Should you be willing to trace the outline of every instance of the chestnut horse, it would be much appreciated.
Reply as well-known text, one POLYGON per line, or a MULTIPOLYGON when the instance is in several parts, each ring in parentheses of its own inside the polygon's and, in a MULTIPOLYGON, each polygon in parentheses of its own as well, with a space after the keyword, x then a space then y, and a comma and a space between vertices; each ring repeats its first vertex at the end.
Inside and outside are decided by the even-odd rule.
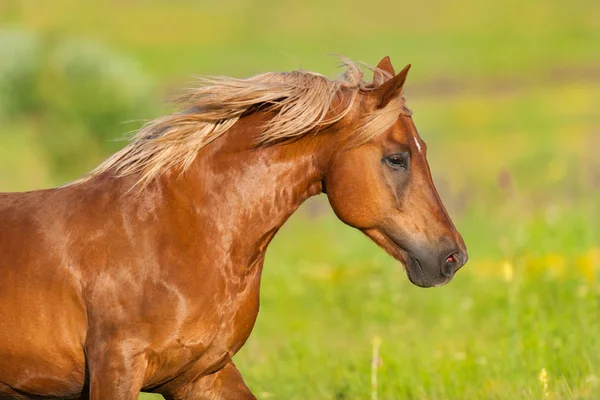
POLYGON ((249 337, 258 313, 261 270, 268 244, 287 218, 309 197, 325 192, 336 215, 345 223, 360 230, 403 264, 412 283, 425 287, 446 284, 467 260, 466 246, 451 221, 435 189, 426 159, 426 145, 418 135, 402 92, 409 66, 396 75, 387 56, 374 69, 374 81, 366 83, 356 65, 345 60, 346 74, 334 81, 312 72, 267 73, 246 79, 211 78, 180 99, 183 111, 150 122, 137 133, 130 143, 83 179, 56 189, 0 194, 0 398, 37 398, 136 399, 140 391, 160 393, 167 399, 255 399, 231 360, 249 337))

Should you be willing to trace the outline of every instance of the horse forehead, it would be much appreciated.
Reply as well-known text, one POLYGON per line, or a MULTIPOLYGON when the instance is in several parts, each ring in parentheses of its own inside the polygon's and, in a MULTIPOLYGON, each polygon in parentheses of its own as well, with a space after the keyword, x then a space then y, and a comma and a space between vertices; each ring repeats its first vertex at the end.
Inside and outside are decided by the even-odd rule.
POLYGON ((423 149, 423 142, 418 133, 412 121, 411 117, 401 115, 398 119, 395 125, 395 129, 391 129, 391 138, 395 141, 410 147, 415 147, 420 153, 423 149))

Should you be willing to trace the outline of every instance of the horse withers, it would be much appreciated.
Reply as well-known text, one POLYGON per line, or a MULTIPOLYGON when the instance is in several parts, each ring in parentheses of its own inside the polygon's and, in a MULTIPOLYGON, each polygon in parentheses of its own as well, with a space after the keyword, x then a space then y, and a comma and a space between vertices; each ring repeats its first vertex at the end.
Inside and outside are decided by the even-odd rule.
POLYGON ((311 72, 267 73, 246 79, 209 78, 198 88, 181 97, 182 111, 150 122, 127 145, 84 178, 57 189, 0 194, 0 398, 44 398, 135 399, 140 391, 156 392, 168 399, 255 399, 231 360, 249 337, 258 313, 260 277, 267 245, 288 217, 309 197, 325 192, 336 215, 345 223, 362 231, 404 265, 412 283, 425 287, 446 284, 467 260, 466 248, 436 192, 426 159, 426 146, 418 134, 402 93, 409 66, 396 75, 387 56, 378 65, 372 82, 365 82, 358 67, 346 59, 346 73, 335 81, 311 72))

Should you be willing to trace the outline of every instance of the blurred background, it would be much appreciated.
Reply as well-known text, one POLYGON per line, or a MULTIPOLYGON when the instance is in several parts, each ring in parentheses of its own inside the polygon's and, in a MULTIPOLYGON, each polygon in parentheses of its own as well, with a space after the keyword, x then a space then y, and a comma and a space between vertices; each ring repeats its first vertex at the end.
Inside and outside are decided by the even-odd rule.
POLYGON ((262 399, 600 399, 600 5, 599 1, 429 0, 418 2, 359 1, 141 0, 0 0, 0 191, 34 190, 62 184, 80 177, 126 143, 122 139, 145 121, 170 111, 164 102, 192 83, 194 75, 215 74, 243 77, 262 72, 307 69, 336 77, 338 60, 327 54, 336 53, 373 65, 388 54, 399 71, 407 62, 413 65, 405 90, 417 126, 429 147, 429 160, 439 192, 469 248, 471 260, 450 285, 426 291, 410 285, 402 268, 362 235, 336 220, 323 195, 309 201, 293 216, 269 248, 263 276, 261 311, 253 335, 234 359, 252 390, 262 399))

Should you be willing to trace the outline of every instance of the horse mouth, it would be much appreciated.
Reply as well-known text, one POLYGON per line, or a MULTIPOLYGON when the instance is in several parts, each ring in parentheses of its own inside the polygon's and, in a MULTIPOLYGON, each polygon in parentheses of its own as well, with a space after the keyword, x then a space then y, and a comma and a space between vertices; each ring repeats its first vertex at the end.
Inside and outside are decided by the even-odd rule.
POLYGON ((435 285, 429 278, 417 258, 411 256, 409 252, 399 243, 392 236, 381 230, 370 229, 362 231, 384 249, 393 257, 404 265, 407 276, 410 282, 419 287, 431 287, 435 285))
POLYGON ((407 250, 391 236, 385 233, 384 236, 395 249, 396 255, 391 254, 404 265, 407 276, 410 282, 418 287, 427 288, 432 287, 437 285, 431 281, 418 259, 412 256, 408 250, 407 250))
POLYGON ((405 268, 408 278, 410 282, 417 286, 425 288, 435 286, 430 281, 428 277, 417 258, 409 257, 405 264, 405 268))

